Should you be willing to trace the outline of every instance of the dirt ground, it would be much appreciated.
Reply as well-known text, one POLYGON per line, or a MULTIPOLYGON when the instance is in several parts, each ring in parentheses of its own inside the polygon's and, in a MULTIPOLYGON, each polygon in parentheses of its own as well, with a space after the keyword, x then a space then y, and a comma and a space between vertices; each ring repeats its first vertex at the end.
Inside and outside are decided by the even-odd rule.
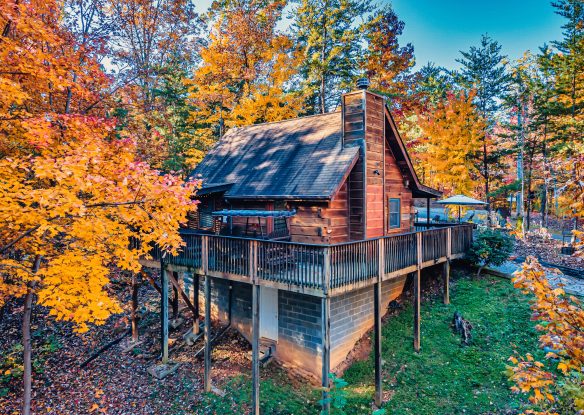
MULTIPOLYGON (((187 310, 182 311, 185 322, 178 330, 170 333, 171 341, 176 338, 175 346, 181 346, 171 351, 171 360, 181 363, 177 372, 163 380, 156 380, 147 373, 147 369, 158 361, 160 351, 159 340, 160 326, 158 314, 157 292, 148 287, 142 287, 140 293, 143 318, 140 339, 144 342, 127 353, 123 353, 123 347, 128 338, 104 352, 82 369, 79 365, 97 349, 124 333, 128 324, 126 318, 120 315, 111 317, 105 325, 93 329, 81 336, 75 334, 69 324, 55 322, 43 307, 35 306, 32 329, 33 335, 33 414, 77 415, 82 414, 137 415, 174 413, 178 414, 188 411, 201 399, 203 365, 202 352, 197 360, 191 356, 203 346, 201 339, 193 346, 185 345, 181 337, 192 325, 192 314, 187 310)), ((0 326, 0 415, 19 414, 21 402, 21 377, 19 372, 21 365, 20 334, 22 303, 10 303, 4 311, 0 326)), ((234 331, 229 330, 214 349, 212 374, 214 383, 219 386, 227 380, 241 373, 249 373, 251 365, 247 357, 249 343, 234 331)), ((129 297, 123 289, 120 295, 125 304, 129 304, 129 297)), ((220 331, 220 327, 214 327, 212 333, 220 331)))

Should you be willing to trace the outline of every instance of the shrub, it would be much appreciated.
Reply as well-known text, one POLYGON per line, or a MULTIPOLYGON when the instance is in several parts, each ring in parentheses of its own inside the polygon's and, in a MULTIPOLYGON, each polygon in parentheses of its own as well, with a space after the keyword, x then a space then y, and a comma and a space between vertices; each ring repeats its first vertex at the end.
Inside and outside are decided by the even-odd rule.
POLYGON ((479 276, 483 268, 490 265, 502 265, 509 257, 513 251, 514 241, 512 237, 500 231, 489 229, 480 230, 473 243, 468 256, 470 261, 478 267, 477 277, 479 276))
POLYGON ((555 414, 584 414, 584 375, 582 371, 584 364, 584 310, 581 303, 576 297, 567 295, 561 287, 557 288, 552 287, 546 276, 546 271, 534 257, 528 257, 522 268, 513 279, 514 286, 530 296, 532 319, 538 322, 537 328, 541 333, 539 340, 541 349, 547 352, 543 362, 538 361, 530 354, 523 356, 516 354, 508 359, 513 363, 508 368, 507 374, 515 384, 511 389, 518 393, 523 392, 529 394, 529 399, 535 410, 525 411, 526 414, 542 415, 555 414))

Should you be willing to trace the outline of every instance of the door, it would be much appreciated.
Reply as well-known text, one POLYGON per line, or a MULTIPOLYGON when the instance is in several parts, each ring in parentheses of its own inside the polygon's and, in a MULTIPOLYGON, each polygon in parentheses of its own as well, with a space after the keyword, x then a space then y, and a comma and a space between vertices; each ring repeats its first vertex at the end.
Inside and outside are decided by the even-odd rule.
POLYGON ((260 301, 259 305, 260 313, 260 337, 262 337, 276 341, 278 340, 278 289, 262 286, 260 286, 260 301))

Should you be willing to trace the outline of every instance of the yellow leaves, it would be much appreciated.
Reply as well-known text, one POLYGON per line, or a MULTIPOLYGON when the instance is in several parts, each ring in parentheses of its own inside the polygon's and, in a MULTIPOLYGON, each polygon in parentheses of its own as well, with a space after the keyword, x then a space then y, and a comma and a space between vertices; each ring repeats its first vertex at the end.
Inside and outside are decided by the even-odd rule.
POLYGON ((0 61, 13 69, 15 74, 0 74, 0 244, 0 249, 10 245, 0 253, 0 304, 11 298, 22 296, 29 287, 34 287, 40 303, 50 308, 52 315, 59 319, 73 322, 80 332, 88 330, 90 325, 103 323, 111 313, 120 312, 120 307, 108 292, 110 266, 116 266, 135 271, 140 269, 138 258, 147 253, 149 243, 160 242, 170 250, 177 250, 182 242, 177 232, 180 224, 186 222, 186 213, 195 207, 190 198, 197 183, 184 183, 177 178, 152 169, 139 158, 137 143, 115 129, 115 121, 83 112, 95 100, 94 91, 109 81, 94 60, 83 51, 61 27, 60 5, 55 0, 5 1, 0 2, 0 26, 4 28, 7 18, 13 22, 12 31, 1 39, 0 61), (35 255, 44 256, 38 274, 30 272, 35 255), (143 242, 140 249, 130 247, 131 236, 143 242), (67 113, 68 90, 73 98, 67 113))
POLYGON ((552 369, 546 371, 546 364, 536 361, 532 355, 527 354, 525 358, 509 357, 512 363, 510 379, 514 381, 520 391, 525 393, 532 392, 530 399, 533 403, 543 403, 551 405, 557 400, 556 396, 560 394, 566 399, 570 399, 577 405, 583 397, 584 379, 579 375, 584 365, 584 312, 578 299, 574 297, 567 297, 563 289, 551 287, 542 266, 532 257, 528 257, 521 270, 514 275, 513 281, 515 286, 525 292, 532 294, 531 307, 533 311, 532 319, 542 322, 536 328, 544 333, 540 337, 540 346, 548 350, 545 356, 547 360, 558 359, 558 363, 552 365, 552 369), (562 382, 556 382, 556 374, 563 377, 562 382), (552 373, 554 367, 557 372, 552 373))
POLYGON ((462 92, 458 95, 450 95, 446 102, 439 104, 437 108, 429 114, 420 118, 419 125, 427 141, 426 158, 423 162, 425 170, 431 172, 429 185, 442 188, 448 193, 473 193, 478 184, 478 173, 472 159, 480 147, 484 126, 484 122, 478 115, 472 103, 474 97, 473 93, 466 95, 462 92))

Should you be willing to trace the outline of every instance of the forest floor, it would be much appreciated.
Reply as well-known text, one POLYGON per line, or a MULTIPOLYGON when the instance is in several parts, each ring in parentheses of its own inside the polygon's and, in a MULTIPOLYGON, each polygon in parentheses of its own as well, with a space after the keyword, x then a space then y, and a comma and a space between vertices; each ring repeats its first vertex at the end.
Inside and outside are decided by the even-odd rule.
MULTIPOLYGON (((424 294, 422 310, 422 351, 418 354, 412 351, 412 308, 407 304, 384 319, 383 358, 384 395, 387 414, 517 414, 522 403, 521 397, 511 393, 504 372, 507 360, 514 352, 537 352, 537 335, 533 328, 526 298, 514 289, 508 280, 486 276, 474 282, 466 273, 456 272, 452 280, 450 305, 442 305, 437 286, 424 294), (473 324, 473 340, 471 346, 461 347, 459 335, 454 334, 450 325, 454 311, 458 311, 473 324)), ((125 329, 127 322, 123 316, 113 316, 106 324, 83 335, 76 335, 68 324, 54 322, 41 307, 36 307, 33 320, 34 360, 33 414, 95 414, 130 415, 155 414, 238 414, 247 412, 250 399, 248 343, 232 330, 215 347, 213 358, 213 383, 227 391, 225 397, 201 393, 203 362, 192 357, 201 344, 171 351, 171 359, 181 363, 177 371, 162 381, 153 379, 146 370, 158 360, 158 325, 156 291, 143 287, 141 294, 145 322, 152 321, 140 334, 145 343, 128 353, 123 353, 121 344, 112 347, 82 369, 80 365, 94 350, 116 337, 125 329)), ((319 414, 319 389, 271 364, 262 369, 261 399, 264 414, 319 414)), ((0 415, 19 414, 21 386, 19 332, 22 305, 12 303, 0 323, 0 415)), ((370 355, 366 360, 353 363, 343 376, 349 385, 336 393, 346 395, 347 401, 345 412, 352 414, 372 414, 373 361, 370 355)), ((179 338, 190 326, 189 311, 184 311, 185 322, 179 331, 171 333, 171 338, 179 338)))

